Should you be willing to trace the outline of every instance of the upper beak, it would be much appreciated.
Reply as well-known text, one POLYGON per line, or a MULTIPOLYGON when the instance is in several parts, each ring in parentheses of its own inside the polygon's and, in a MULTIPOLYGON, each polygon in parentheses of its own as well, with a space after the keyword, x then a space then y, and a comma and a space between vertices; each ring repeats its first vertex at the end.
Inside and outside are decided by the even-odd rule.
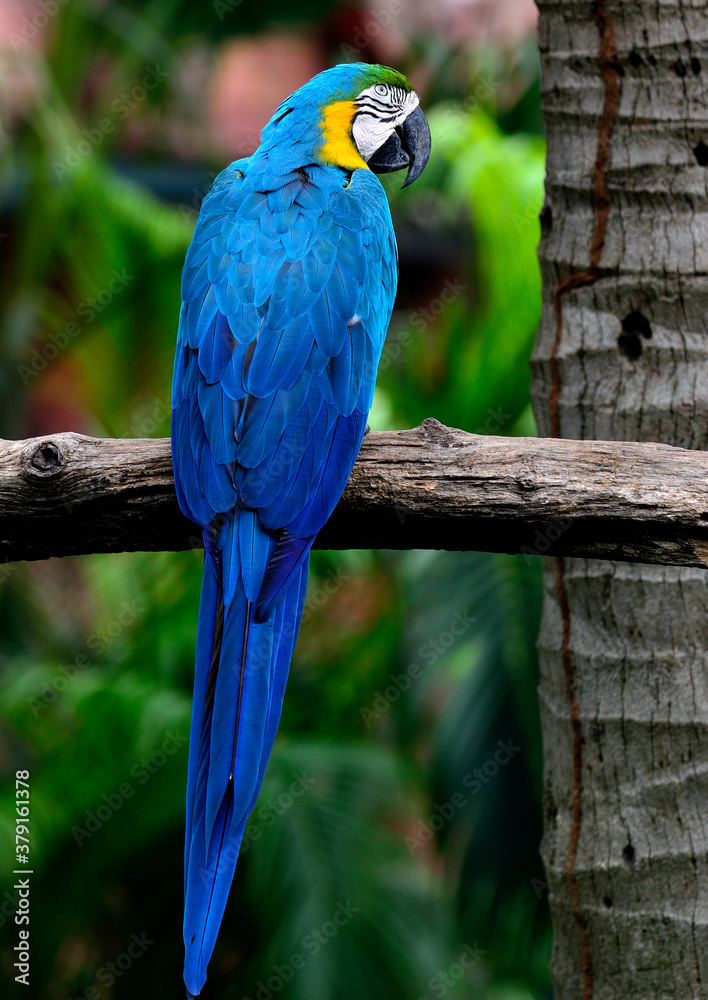
POLYGON ((420 107, 416 107, 382 146, 372 154, 368 161, 368 166, 376 173, 392 172, 408 165, 408 172, 403 187, 409 185, 421 175, 429 159, 431 147, 431 136, 427 121, 420 107))

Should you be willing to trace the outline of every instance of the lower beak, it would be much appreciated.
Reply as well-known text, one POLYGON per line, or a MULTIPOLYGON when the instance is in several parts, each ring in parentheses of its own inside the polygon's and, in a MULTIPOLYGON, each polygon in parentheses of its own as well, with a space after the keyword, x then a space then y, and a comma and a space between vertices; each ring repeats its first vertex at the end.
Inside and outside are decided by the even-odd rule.
POLYGON ((431 147, 430 129, 421 108, 417 107, 405 120, 379 149, 374 152, 368 161, 369 168, 376 173, 387 173, 408 167, 408 172, 403 187, 409 185, 421 175, 429 159, 431 147))

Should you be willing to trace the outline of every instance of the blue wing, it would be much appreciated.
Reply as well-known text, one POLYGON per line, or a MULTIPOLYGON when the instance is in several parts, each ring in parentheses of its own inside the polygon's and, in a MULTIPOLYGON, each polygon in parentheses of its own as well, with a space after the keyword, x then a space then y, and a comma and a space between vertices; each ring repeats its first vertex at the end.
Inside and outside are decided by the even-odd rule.
POLYGON ((173 387, 173 459, 179 504, 187 517, 204 527, 205 567, 200 607, 188 780, 185 855, 185 983, 192 996, 201 991, 231 883, 245 823, 257 797, 278 724, 289 664, 301 617, 311 542, 338 502, 360 447, 373 394, 376 371, 395 295, 397 256, 388 205, 379 181, 368 171, 356 170, 344 186, 341 171, 312 164, 259 186, 263 171, 252 160, 242 160, 222 172, 204 203, 186 259, 173 387))

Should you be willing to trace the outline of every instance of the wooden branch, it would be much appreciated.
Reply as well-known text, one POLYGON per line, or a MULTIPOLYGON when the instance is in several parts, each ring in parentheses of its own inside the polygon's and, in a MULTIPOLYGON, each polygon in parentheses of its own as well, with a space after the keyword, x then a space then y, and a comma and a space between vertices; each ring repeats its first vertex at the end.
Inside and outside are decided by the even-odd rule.
MULTIPOLYGON (((708 454, 655 444, 480 436, 445 427, 432 418, 413 430, 368 435, 340 505, 317 539, 316 548, 426 548, 595 557, 670 565, 708 567, 708 454)), ((202 545, 199 529, 182 517, 176 501, 168 439, 97 439, 69 432, 22 441, 0 441, 0 560, 10 561, 87 553, 144 550, 179 550, 202 545)))

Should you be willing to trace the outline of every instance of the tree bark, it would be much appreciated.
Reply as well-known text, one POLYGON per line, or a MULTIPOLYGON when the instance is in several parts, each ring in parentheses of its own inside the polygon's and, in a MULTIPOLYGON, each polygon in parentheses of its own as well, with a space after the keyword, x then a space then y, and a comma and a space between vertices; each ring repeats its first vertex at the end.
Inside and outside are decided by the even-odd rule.
MULTIPOLYGON (((708 567, 708 455, 663 445, 481 436, 446 427, 431 418, 413 430, 368 435, 340 505, 315 542, 318 548, 437 548, 510 552, 531 555, 601 553, 611 558, 669 565, 708 567)), ((96 439, 71 432, 21 441, 0 442, 0 562, 95 552, 180 549, 201 546, 201 532, 181 515, 176 501, 169 439, 96 439)))
MULTIPOLYGON (((708 217, 706 204, 708 152, 708 16, 706 6, 678 0, 539 1, 543 103, 549 143, 540 253, 545 304, 533 361, 535 410, 541 433, 577 439, 660 441, 692 449, 705 449, 708 437, 708 217)), ((543 623, 539 643, 541 666, 540 696, 545 749, 545 830, 543 844, 554 930, 551 970, 557 1000, 688 998, 708 997, 708 580, 705 570, 649 567, 595 560, 547 559, 543 623)))

